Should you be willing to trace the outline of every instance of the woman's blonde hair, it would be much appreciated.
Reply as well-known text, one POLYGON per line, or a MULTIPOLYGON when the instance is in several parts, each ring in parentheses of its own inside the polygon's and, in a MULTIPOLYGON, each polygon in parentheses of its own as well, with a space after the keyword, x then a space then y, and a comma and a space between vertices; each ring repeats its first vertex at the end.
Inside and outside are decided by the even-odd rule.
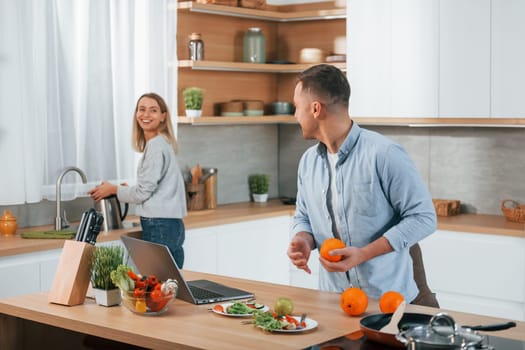
POLYGON ((154 99, 158 104, 162 113, 166 113, 166 116, 163 122, 161 123, 159 132, 166 139, 169 144, 171 144, 176 154, 178 153, 178 147, 177 143, 172 126, 171 118, 169 110, 167 105, 163 98, 159 95, 155 93, 149 92, 151 93, 146 93, 138 98, 133 118, 132 141, 132 147, 138 152, 143 152, 145 148, 146 144, 145 135, 136 118, 136 114, 138 110, 138 106, 141 99, 145 97, 154 99))

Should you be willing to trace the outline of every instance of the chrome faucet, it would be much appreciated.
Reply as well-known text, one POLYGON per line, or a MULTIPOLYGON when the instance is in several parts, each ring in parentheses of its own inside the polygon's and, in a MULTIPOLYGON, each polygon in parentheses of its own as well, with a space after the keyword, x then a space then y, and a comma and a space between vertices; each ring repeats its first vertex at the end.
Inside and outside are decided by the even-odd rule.
POLYGON ((57 179, 56 186, 56 207, 55 230, 59 231, 66 227, 70 226, 66 218, 62 218, 61 213, 61 185, 63 177, 70 171, 74 171, 78 173, 82 179, 83 183, 86 184, 87 182, 87 178, 84 172, 80 169, 76 167, 70 166, 72 167, 66 167, 60 174, 57 179))

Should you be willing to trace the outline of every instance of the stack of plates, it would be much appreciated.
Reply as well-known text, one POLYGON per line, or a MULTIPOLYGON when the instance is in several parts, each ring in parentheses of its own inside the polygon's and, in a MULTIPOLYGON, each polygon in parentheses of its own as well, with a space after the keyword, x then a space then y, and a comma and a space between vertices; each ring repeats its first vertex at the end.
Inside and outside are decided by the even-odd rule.
POLYGON ((243 103, 244 108, 243 112, 245 116, 262 116, 264 113, 264 102, 260 100, 244 100, 243 103))
POLYGON ((242 101, 229 101, 231 102, 222 103, 220 107, 221 111, 221 116, 243 116, 243 105, 242 101))
POLYGON ((260 100, 232 100, 232 101, 220 104, 220 115, 223 116, 260 116, 264 115, 264 102, 260 100))

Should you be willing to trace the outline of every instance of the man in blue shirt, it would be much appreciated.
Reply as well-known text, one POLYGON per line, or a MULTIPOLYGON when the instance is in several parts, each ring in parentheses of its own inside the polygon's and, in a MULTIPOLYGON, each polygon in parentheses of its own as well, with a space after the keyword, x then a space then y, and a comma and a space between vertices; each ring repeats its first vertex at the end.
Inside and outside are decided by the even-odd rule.
MULTIPOLYGON (((304 139, 318 139, 318 144, 309 148, 302 157, 299 164, 297 201, 293 227, 294 236, 288 249, 288 256, 297 267, 309 273, 308 260, 312 249, 318 249, 326 238, 336 237, 345 242, 346 248, 333 250, 331 255, 342 255, 343 259, 338 262, 331 262, 321 257, 319 284, 320 290, 340 292, 351 286, 362 288, 370 298, 379 299, 384 292, 391 290, 400 292, 407 302, 414 302, 419 292, 414 277, 413 263, 409 251, 410 247, 435 231, 437 219, 431 197, 415 166, 403 148, 380 134, 362 128, 350 119, 348 110, 350 87, 344 74, 334 66, 321 64, 310 68, 300 74, 294 92, 295 116, 301 127, 304 139)), ((433 302, 420 301, 421 304, 433 305, 433 302)))

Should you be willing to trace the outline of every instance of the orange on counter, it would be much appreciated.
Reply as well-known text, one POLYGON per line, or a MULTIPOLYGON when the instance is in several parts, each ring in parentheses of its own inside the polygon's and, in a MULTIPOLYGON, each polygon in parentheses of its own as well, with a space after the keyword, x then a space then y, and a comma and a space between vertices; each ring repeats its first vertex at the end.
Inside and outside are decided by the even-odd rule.
POLYGON ((386 291, 381 297, 379 301, 379 305, 381 312, 386 313, 393 313, 402 302, 403 302, 404 298, 402 294, 398 292, 394 291, 386 291))
POLYGON ((356 287, 350 287, 344 291, 341 295, 340 300, 340 305, 343 311, 347 314, 351 316, 358 316, 364 313, 368 306, 368 297, 365 292, 361 289, 356 287))
POLYGON ((340 255, 333 256, 328 253, 332 250, 346 247, 345 243, 339 239, 335 238, 327 238, 322 244, 320 250, 320 254, 323 258, 332 262, 336 262, 342 260, 342 256, 340 255))

